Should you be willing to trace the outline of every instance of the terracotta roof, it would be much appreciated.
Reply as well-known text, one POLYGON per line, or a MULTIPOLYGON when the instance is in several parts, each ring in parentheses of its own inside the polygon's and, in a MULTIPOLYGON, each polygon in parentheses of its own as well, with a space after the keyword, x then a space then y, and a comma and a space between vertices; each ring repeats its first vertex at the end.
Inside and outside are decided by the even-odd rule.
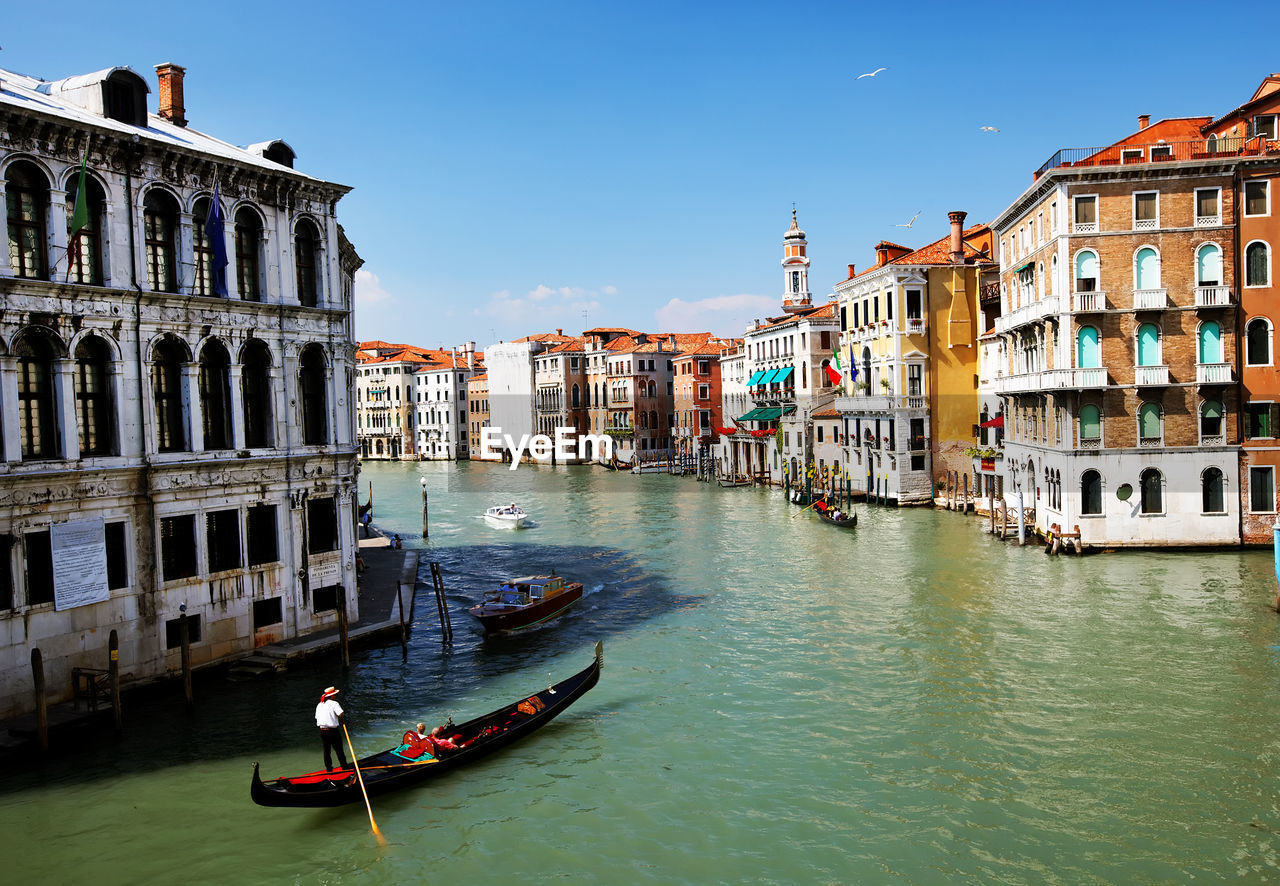
POLYGON ((825 419, 828 418, 840 418, 841 414, 835 409, 830 409, 822 411, 813 414, 812 417, 816 419, 821 418, 825 419))

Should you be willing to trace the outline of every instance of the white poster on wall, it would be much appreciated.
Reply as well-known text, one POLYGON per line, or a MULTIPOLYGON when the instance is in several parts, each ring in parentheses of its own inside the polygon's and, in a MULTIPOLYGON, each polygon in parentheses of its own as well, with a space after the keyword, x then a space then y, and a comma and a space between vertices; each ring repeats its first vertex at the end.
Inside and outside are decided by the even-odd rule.
POLYGON ((109 596, 106 555, 105 529, 104 520, 99 519, 53 524, 51 528, 51 543, 53 566, 55 609, 59 611, 108 600, 109 596))

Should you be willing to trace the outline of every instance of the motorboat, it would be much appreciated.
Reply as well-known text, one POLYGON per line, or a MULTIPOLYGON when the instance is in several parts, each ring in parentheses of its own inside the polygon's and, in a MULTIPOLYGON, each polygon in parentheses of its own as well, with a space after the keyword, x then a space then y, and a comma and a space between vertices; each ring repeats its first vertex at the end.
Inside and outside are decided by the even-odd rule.
POLYGON ((484 518, 489 525, 499 528, 510 529, 524 528, 529 515, 517 505, 513 503, 508 505, 493 506, 486 510, 484 518))

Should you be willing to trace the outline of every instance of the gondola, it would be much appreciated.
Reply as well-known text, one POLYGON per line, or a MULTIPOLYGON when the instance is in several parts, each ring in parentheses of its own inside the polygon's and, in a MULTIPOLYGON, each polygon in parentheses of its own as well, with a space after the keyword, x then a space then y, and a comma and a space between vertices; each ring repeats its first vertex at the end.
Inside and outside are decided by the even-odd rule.
MULTIPOLYGON (((358 764, 367 792, 374 795, 397 790, 462 767, 487 754, 506 746, 538 730, 564 711, 598 682, 603 662, 602 643, 596 643, 594 661, 580 672, 552 686, 475 719, 450 727, 449 733, 460 747, 435 757, 426 754, 414 759, 406 744, 359 759, 358 764)), ((259 774, 259 764, 254 762, 250 798, 259 805, 273 807, 331 807, 362 801, 362 793, 353 769, 314 772, 294 777, 280 777, 263 782, 259 774)))
POLYGON ((849 514, 844 516, 838 520, 830 516, 824 512, 815 510, 820 520, 829 524, 844 528, 852 528, 857 526, 857 514, 849 514))

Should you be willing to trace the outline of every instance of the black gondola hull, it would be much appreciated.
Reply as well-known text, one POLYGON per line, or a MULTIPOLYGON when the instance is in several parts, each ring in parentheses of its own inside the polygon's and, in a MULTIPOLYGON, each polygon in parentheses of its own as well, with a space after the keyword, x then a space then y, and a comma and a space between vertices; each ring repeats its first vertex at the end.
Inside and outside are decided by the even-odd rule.
MULTIPOLYGON (((433 762, 409 762, 388 750, 358 760, 365 788, 370 797, 411 786, 462 767, 523 738, 543 727, 598 683, 603 658, 602 644, 597 643, 595 659, 591 665, 568 679, 483 716, 453 727, 453 732, 467 738, 475 736, 474 742, 433 762), (519 714, 518 707, 528 703, 545 705, 533 714, 519 714)), ((255 762, 251 785, 251 798, 259 805, 273 807, 334 807, 362 801, 362 792, 353 770, 330 773, 317 772, 302 776, 263 781, 255 762)))

